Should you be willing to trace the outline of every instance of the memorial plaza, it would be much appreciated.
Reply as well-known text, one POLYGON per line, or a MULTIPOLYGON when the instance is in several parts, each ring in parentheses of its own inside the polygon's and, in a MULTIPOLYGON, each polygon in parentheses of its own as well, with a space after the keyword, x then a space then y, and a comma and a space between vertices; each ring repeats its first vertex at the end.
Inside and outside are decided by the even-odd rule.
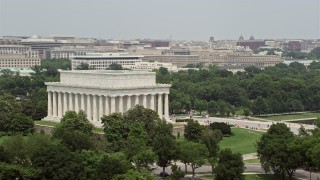
POLYGON ((48 100, 48 116, 44 118, 45 120, 59 122, 66 111, 77 111, 82 110, 86 112, 88 118, 91 123, 98 127, 102 126, 100 118, 104 115, 108 115, 115 112, 124 113, 136 105, 141 105, 145 107, 156 111, 160 117, 169 120, 169 99, 168 99, 170 84, 156 84, 156 72, 142 72, 118 70, 74 70, 70 71, 60 71, 60 82, 47 82, 48 100))

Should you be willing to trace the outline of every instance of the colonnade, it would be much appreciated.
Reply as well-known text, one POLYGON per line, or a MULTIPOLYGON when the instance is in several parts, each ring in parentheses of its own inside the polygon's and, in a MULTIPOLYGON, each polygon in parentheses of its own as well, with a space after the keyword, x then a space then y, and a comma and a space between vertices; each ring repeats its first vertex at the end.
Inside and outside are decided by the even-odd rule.
POLYGON ((127 111, 131 108, 138 104, 142 105, 146 108, 154 110, 158 113, 159 117, 162 118, 169 119, 169 102, 167 93, 161 94, 142 94, 136 95, 114 96, 103 95, 72 93, 66 92, 48 91, 48 117, 57 118, 61 118, 66 111, 75 111, 84 110, 87 115, 89 120, 94 122, 98 122, 103 115, 107 115, 116 112, 120 112, 122 113, 127 111))

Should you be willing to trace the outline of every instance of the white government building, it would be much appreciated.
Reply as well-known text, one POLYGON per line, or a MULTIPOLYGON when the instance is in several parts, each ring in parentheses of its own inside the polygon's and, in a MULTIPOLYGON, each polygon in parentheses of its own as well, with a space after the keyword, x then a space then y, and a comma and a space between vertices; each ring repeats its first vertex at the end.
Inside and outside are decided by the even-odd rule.
POLYGON ((144 72, 117 70, 119 71, 109 70, 74 70, 70 71, 60 71, 60 82, 46 82, 48 94, 48 116, 44 118, 45 120, 59 122, 64 113, 69 110, 75 111, 84 110, 92 124, 98 127, 102 127, 100 117, 116 112, 120 112, 123 113, 138 104, 142 105, 147 108, 155 110, 161 118, 169 119, 169 101, 168 99, 170 84, 156 84, 156 74, 153 72, 144 72))
POLYGON ((85 55, 71 56, 71 61, 72 69, 74 70, 80 65, 83 63, 88 64, 90 68, 97 70, 104 70, 108 68, 112 63, 123 65, 121 66, 128 65, 135 65, 136 62, 141 62, 143 56, 135 55, 129 55, 126 53, 88 53, 85 55))

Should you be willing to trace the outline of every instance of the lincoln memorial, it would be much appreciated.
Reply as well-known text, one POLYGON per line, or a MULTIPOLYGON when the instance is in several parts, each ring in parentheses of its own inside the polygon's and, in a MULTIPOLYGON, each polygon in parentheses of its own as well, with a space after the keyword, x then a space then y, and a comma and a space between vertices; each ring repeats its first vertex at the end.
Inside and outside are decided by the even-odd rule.
POLYGON ((120 71, 106 70, 74 70, 70 71, 60 71, 60 82, 46 82, 48 94, 48 116, 44 118, 45 120, 59 122, 66 111, 75 111, 84 110, 92 124, 98 127, 102 125, 100 121, 100 117, 116 112, 123 113, 138 104, 150 109, 155 110, 161 118, 169 119, 168 95, 169 93, 170 84, 156 84, 156 74, 153 72, 120 71))

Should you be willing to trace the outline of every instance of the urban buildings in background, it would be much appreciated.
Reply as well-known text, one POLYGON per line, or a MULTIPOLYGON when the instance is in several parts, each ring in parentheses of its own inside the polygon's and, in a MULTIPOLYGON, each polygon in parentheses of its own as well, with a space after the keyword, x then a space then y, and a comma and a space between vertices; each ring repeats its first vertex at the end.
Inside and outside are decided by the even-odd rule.
POLYGON ((75 69, 79 64, 84 63, 88 64, 93 69, 106 69, 113 62, 134 70, 150 70, 165 67, 173 71, 179 70, 191 64, 201 64, 204 68, 212 64, 220 68, 229 70, 233 72, 242 71, 247 67, 252 65, 262 69, 269 66, 284 62, 284 60, 281 56, 282 51, 305 52, 309 52, 313 49, 320 46, 320 40, 288 39, 257 39, 253 36, 249 37, 245 37, 241 35, 238 40, 217 40, 213 37, 209 38, 208 42, 196 41, 152 40, 148 39, 136 40, 103 40, 91 38, 78 38, 71 36, 53 36, 43 37, 35 36, 29 37, 19 36, 8 36, 0 37, 0 68, 29 68, 35 65, 40 65, 40 60, 47 59, 57 59, 64 58, 72 60, 72 68, 75 69), (268 49, 276 49, 275 55, 268 55, 268 49))
POLYGON ((40 65, 41 61, 38 51, 31 50, 31 47, 22 45, 0 45, 0 69, 14 68, 18 68, 22 69, 26 68, 30 68, 37 65, 40 65))

